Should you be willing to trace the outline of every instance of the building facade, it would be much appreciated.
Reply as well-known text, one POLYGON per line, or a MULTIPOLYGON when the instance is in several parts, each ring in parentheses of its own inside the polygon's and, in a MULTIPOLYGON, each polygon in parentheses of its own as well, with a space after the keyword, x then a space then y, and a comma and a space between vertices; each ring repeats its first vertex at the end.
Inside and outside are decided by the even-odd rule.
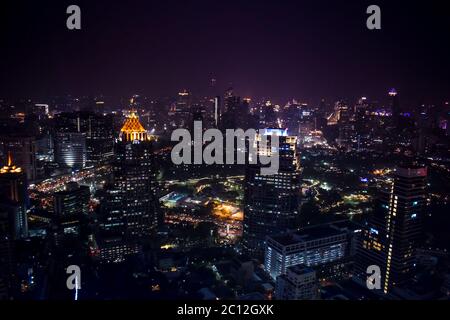
POLYGON ((292 266, 287 269, 286 274, 278 276, 277 278, 275 290, 275 296, 277 300, 315 300, 319 299, 319 295, 318 280, 316 276, 316 272, 311 268, 299 266, 292 266))
POLYGON ((107 261, 118 261, 123 260, 124 256, 139 250, 139 244, 144 243, 149 240, 151 236, 155 234, 157 226, 158 202, 155 196, 153 187, 155 175, 152 159, 152 142, 145 129, 141 124, 135 111, 131 111, 126 120, 115 147, 115 160, 113 164, 113 183, 106 188, 106 194, 103 202, 100 225, 102 234, 103 251, 102 256, 107 257, 107 261))
POLYGON ((341 228, 334 225, 320 225, 312 227, 306 228, 299 231, 267 237, 264 263, 266 272, 275 280, 279 275, 285 274, 289 267, 297 265, 302 265, 310 267, 325 266, 329 267, 333 263, 342 262, 353 255, 352 244, 356 229, 341 228))
POLYGON ((367 276, 366 272, 369 266, 379 266, 381 273, 381 288, 384 293, 389 293, 392 288, 407 282, 414 275, 415 251, 421 239, 422 220, 427 203, 427 168, 422 166, 408 165, 397 167, 392 185, 386 192, 382 192, 379 203, 379 207, 369 221, 363 232, 357 254, 356 269, 357 277, 363 281, 367 276))
MULTIPOLYGON (((292 136, 287 136, 286 131, 279 130, 279 168, 278 173, 271 175, 261 175, 261 165, 248 165, 246 169, 245 180, 244 209, 243 238, 243 248, 246 253, 256 254, 262 257, 264 254, 266 237, 283 232, 290 228, 295 228, 298 224, 298 219, 300 211, 300 199, 301 195, 300 180, 300 167, 296 150, 297 138, 292 136)), ((258 153, 261 154, 268 151, 258 147, 258 153)), ((272 131, 267 130, 266 133, 270 134, 272 131)))

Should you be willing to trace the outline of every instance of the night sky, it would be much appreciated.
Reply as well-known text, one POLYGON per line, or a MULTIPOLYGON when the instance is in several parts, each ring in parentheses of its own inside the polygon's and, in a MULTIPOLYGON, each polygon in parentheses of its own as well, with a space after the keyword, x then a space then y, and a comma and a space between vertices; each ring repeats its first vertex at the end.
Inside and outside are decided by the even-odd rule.
POLYGON ((403 101, 410 103, 429 102, 438 103, 450 98, 450 10, 445 10, 444 1, 302 1, 266 0, 116 1, 82 1, 2 0, 0 6, 0 97, 25 97, 44 98, 62 94, 124 96, 139 93, 155 97, 174 94, 185 87, 197 95, 207 95, 211 77, 217 79, 217 94, 221 93, 231 84, 239 95, 257 98, 267 97, 281 103, 294 98, 316 103, 320 99, 355 98, 363 95, 376 99, 385 97, 388 89, 394 86, 400 93, 403 101), (69 31, 66 27, 66 7, 71 4, 80 5, 82 13, 82 31, 69 31), (382 14, 382 30, 369 31, 366 27, 366 7, 371 4, 380 5, 382 14))

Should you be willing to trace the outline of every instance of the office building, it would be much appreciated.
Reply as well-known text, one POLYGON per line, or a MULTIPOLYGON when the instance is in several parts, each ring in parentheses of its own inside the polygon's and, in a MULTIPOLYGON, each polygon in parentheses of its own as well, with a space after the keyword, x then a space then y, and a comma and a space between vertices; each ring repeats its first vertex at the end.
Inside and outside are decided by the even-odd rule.
POLYGON ((6 162, 8 154, 10 154, 14 160, 15 164, 23 170, 26 174, 27 180, 31 182, 36 180, 37 176, 36 145, 36 141, 35 137, 31 136, 26 136, 14 134, 9 136, 4 136, 0 138, 0 150, 3 155, 3 161, 6 162))
POLYGON ((28 238, 28 230, 27 211, 29 204, 29 200, 27 190, 27 181, 25 172, 21 168, 14 165, 11 153, 9 153, 7 165, 0 169, 0 210, 8 213, 10 235, 13 240, 28 238))
POLYGON ((86 138, 85 134, 76 132, 61 132, 56 134, 55 145, 55 160, 62 168, 79 169, 83 169, 86 164, 86 138))
MULTIPOLYGON (((285 274, 287 269, 291 266, 300 265, 311 267, 324 266, 329 267, 331 263, 339 263, 343 262, 353 254, 353 248, 352 243, 355 232, 355 229, 343 228, 337 225, 327 224, 329 225, 321 225, 305 228, 298 231, 277 235, 269 236, 267 240, 264 263, 266 272, 275 280, 279 275, 285 274)), ((324 275, 328 277, 333 275, 324 275)))
POLYGON ((140 122, 137 113, 133 109, 128 116, 121 130, 119 138, 116 144, 115 155, 115 160, 113 164, 113 183, 105 189, 106 193, 103 203, 100 223, 102 238, 101 242, 104 246, 99 245, 103 251, 102 255, 109 261, 122 261, 125 255, 132 253, 139 249, 139 245, 149 240, 156 230, 157 226, 158 203, 153 190, 155 174, 152 158, 151 139, 140 122))
POLYGON ((287 270, 286 274, 278 276, 277 278, 275 290, 275 296, 277 300, 315 300, 319 299, 319 295, 318 282, 315 271, 311 268, 299 266, 290 266, 287 270))
POLYGON ((85 221, 89 213, 90 191, 89 186, 80 186, 75 182, 71 182, 66 185, 65 191, 56 192, 53 197, 54 201, 53 206, 57 229, 56 236, 56 243, 62 243, 62 240, 70 238, 79 238, 81 234, 82 223, 85 221))
POLYGON ((408 282, 414 276, 415 256, 415 251, 421 239, 422 220, 427 203, 427 168, 422 166, 408 165, 403 165, 396 168, 394 180, 389 190, 381 193, 378 209, 371 218, 363 232, 357 254, 356 269, 357 278, 365 284, 367 268, 373 265, 378 266, 381 271, 381 288, 384 293, 389 293, 392 288, 408 282))
POLYGON ((82 215, 86 215, 89 213, 89 209, 90 191, 88 186, 80 186, 75 182, 71 182, 66 185, 66 190, 58 192, 54 194, 54 213, 59 216, 82 215))
MULTIPOLYGON (((295 228, 298 224, 298 219, 300 208, 300 171, 299 162, 296 151, 297 137, 287 136, 286 130, 276 130, 275 134, 279 135, 279 168, 278 173, 271 175, 261 175, 261 164, 252 164, 247 166, 245 178, 244 205, 243 246, 245 252, 262 257, 264 254, 266 237, 286 231, 289 228, 295 228)), ((258 146, 258 154, 270 152, 271 148, 265 149, 264 147, 258 146)), ((271 135, 275 130, 266 130, 261 134, 271 135)))

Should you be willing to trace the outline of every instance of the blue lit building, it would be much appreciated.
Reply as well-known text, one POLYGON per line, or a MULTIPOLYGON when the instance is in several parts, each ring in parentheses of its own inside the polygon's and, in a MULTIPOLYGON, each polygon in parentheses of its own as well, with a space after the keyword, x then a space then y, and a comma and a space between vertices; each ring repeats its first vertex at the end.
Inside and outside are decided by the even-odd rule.
POLYGON ((329 224, 305 228, 299 231, 268 237, 266 242, 265 259, 265 268, 267 273, 275 280, 279 275, 286 274, 286 270, 291 266, 300 265, 311 267, 326 265, 343 260, 353 254, 353 243, 357 229, 345 227, 338 224, 335 225, 329 224))

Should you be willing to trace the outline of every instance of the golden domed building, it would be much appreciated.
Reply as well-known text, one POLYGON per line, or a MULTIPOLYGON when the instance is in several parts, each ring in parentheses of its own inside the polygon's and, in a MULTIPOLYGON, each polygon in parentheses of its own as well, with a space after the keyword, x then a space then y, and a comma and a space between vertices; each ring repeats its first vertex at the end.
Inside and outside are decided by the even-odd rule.
POLYGON ((28 232, 27 209, 29 202, 27 190, 27 181, 25 172, 19 167, 13 164, 11 153, 8 153, 8 161, 6 165, 0 169, 0 210, 7 213, 10 224, 11 222, 10 235, 14 240, 28 238, 28 232))
POLYGON ((158 201, 155 195, 156 174, 154 162, 152 142, 153 138, 140 122, 136 110, 132 109, 127 117, 121 130, 115 148, 115 160, 113 164, 113 182, 105 188, 105 197, 99 218, 101 234, 99 239, 100 259, 107 263, 123 261, 125 257, 141 252, 144 243, 148 243, 156 231, 158 220, 158 201))
POLYGON ((119 140, 124 141, 136 141, 134 140, 144 141, 149 140, 147 131, 140 122, 137 114, 135 110, 132 110, 128 116, 122 128, 121 128, 119 140))

